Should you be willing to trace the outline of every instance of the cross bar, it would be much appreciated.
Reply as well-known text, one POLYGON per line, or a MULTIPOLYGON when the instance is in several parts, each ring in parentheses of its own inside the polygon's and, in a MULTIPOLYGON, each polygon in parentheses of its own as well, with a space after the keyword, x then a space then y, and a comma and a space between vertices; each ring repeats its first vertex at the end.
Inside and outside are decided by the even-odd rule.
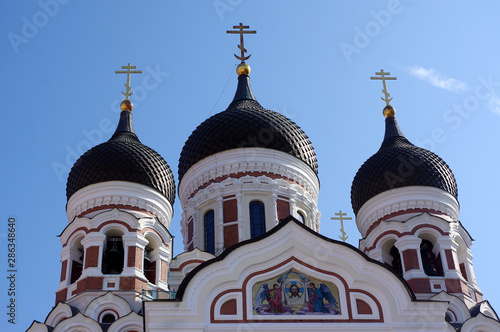
POLYGON ((127 74, 127 82, 124 84, 126 88, 126 92, 122 92, 122 93, 128 101, 129 97, 133 94, 133 92, 130 86, 130 74, 134 74, 138 73, 138 74, 142 73, 142 70, 130 70, 138 68, 135 66, 131 66, 129 62, 127 66, 121 66, 122 69, 127 69, 125 70, 119 70, 115 71, 115 74, 127 74))
POLYGON ((240 45, 237 45, 241 52, 241 56, 237 56, 235 53, 234 55, 235 57, 243 62, 248 59, 249 59, 251 55, 247 56, 244 55, 247 51, 244 47, 244 40, 243 35, 246 34, 256 34, 256 30, 243 30, 245 29, 249 29, 249 26, 243 25, 241 22, 238 26, 233 26, 234 29, 240 29, 235 31, 233 30, 227 30, 226 33, 232 34, 236 34, 236 33, 240 35, 240 45))
POLYGON ((381 76, 379 77, 370 77, 370 79, 375 80, 382 80, 383 84, 383 87, 382 91, 384 94, 385 98, 381 97, 382 100, 386 102, 387 106, 389 106, 390 100, 391 102, 393 98, 391 98, 389 93, 388 92, 386 84, 386 80, 395 80, 398 78, 394 77, 389 77, 390 73, 388 72, 384 72, 383 68, 380 72, 376 72, 375 74, 381 76))
POLYGON ((352 217, 344 217, 348 215, 347 214, 342 212, 340 209, 339 212, 334 214, 339 217, 331 217, 331 220, 339 220, 341 223, 341 229, 340 229, 342 236, 339 236, 339 237, 343 242, 347 242, 346 241, 349 236, 347 236, 345 231, 343 221, 348 220, 352 220, 352 217))

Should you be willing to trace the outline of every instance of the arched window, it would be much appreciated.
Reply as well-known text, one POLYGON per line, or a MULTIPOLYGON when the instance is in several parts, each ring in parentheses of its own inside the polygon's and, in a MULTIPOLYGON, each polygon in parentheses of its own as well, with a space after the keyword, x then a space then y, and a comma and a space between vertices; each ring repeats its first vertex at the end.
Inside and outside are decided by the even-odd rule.
POLYGON ((398 273, 403 274, 402 267, 402 265, 400 253, 396 246, 393 246, 390 251, 390 255, 393 257, 391 265, 398 273))
POLYGON ((157 264, 159 257, 159 250, 161 239, 154 236, 153 234, 147 233, 145 237, 148 243, 144 249, 143 254, 143 271, 145 276, 150 283, 156 284, 157 264))
POLYGON ((454 318, 454 314, 449 311, 447 311, 445 315, 445 318, 446 322, 450 323, 450 324, 455 322, 456 320, 454 318))
POLYGON ((102 319, 102 323, 105 324, 109 324, 113 323, 116 319, 116 317, 112 314, 108 313, 104 315, 102 319))
POLYGON ((124 250, 122 241, 121 237, 112 236, 108 236, 106 239, 102 263, 102 274, 119 274, 123 271, 124 261, 124 250))
POLYGON ((265 221, 265 208, 263 203, 259 201, 252 201, 249 206, 250 212, 250 220, 251 238, 258 237, 266 232, 265 221))
POLYGON ((70 257, 71 266, 70 283, 72 284, 78 280, 82 273, 83 269, 84 253, 84 249, 81 243, 83 236, 74 242, 71 249, 71 259, 70 257))
POLYGON ((204 214, 204 247, 205 251, 210 253, 213 254, 215 253, 215 242, 214 221, 214 210, 211 210, 204 214))
POLYGON ((443 276, 443 270, 440 257, 439 255, 437 258, 433 252, 433 247, 432 243, 428 240, 423 239, 420 246, 420 251, 424 272, 429 276, 443 276))
POLYGON ((305 224, 305 220, 306 220, 304 213, 301 211, 297 211, 299 221, 303 224, 305 224))
POLYGON ((156 282, 156 261, 151 261, 151 252, 154 250, 150 247, 145 247, 144 252, 143 267, 143 271, 145 276, 150 283, 155 284, 156 282))

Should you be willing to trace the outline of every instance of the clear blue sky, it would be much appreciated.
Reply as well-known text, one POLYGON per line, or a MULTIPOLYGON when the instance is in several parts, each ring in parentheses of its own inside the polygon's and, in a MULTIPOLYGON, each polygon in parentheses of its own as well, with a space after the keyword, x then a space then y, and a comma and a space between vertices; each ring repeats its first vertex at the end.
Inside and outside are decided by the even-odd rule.
MULTIPOLYGON (((462 223, 476 241, 472 249, 478 283, 492 305, 500 312, 500 293, 498 289, 498 238, 500 227, 498 212, 500 117, 500 38, 499 1, 439 1, 255 1, 245 0, 171 1, 41 1, 4 1, 0 12, 2 68, 2 162, 0 166, 2 195, 0 235, 0 268, 3 276, 7 269, 6 246, 7 218, 14 215, 17 220, 18 293, 16 330, 24 331, 34 319, 43 322, 53 306, 60 275, 60 242, 58 236, 67 224, 65 187, 69 168, 86 149, 109 138, 117 123, 124 77, 113 72, 129 62, 143 70, 143 75, 132 76, 135 128, 141 141, 161 153, 176 175, 179 154, 189 134, 208 116, 224 110, 232 99, 236 86, 235 69, 238 37, 224 32, 241 21, 258 32, 246 38, 245 45, 252 56, 248 63, 252 67, 251 82, 256 97, 264 107, 283 113, 297 123, 309 136, 317 152, 321 185, 319 205, 322 216, 321 234, 338 238, 340 227, 329 218, 342 209, 353 217, 350 201, 350 186, 356 171, 365 160, 378 150, 383 137, 384 124, 381 83, 368 79, 382 68, 399 79, 388 83, 400 127, 409 140, 436 153, 449 164, 458 182, 462 223)), ((177 201, 171 231, 175 236, 175 255, 183 251, 180 230, 181 208, 177 201)), ((0 326, 6 325, 7 279, 2 276, 0 286, 0 326)), ((350 243, 356 246, 360 236, 353 220, 346 225, 350 243)))

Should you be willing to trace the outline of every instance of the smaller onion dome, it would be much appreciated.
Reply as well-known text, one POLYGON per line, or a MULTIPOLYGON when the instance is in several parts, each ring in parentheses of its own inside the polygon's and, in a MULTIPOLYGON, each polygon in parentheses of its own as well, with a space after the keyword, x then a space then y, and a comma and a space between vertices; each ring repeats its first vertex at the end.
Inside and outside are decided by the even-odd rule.
POLYGON ((306 163, 317 175, 318 167, 315 151, 308 137, 300 127, 288 118, 277 112, 263 108, 257 101, 250 86, 250 67, 244 62, 237 67, 238 79, 238 86, 233 101, 226 110, 212 116, 199 125, 190 136, 183 147, 179 161, 179 182, 189 168, 201 160, 217 153, 236 148, 257 147, 278 150, 294 156, 306 163))
POLYGON ((90 149, 77 160, 73 166, 68 177, 66 193, 68 201, 75 192, 89 185, 110 181, 123 181, 141 184, 152 188, 158 191, 173 205, 175 198, 175 184, 173 175, 166 161, 155 151, 140 142, 133 129, 132 114, 132 103, 126 99, 122 104, 120 118, 116 131, 109 140, 90 149))
POLYGON ((354 178, 351 189, 351 204, 356 215, 364 204, 373 197, 381 193, 392 189, 411 186, 429 186, 444 190, 457 199, 458 195, 458 189, 454 175, 448 165, 437 155, 425 149, 415 146, 404 137, 396 121, 394 108, 389 105, 384 109, 385 123, 385 136, 380 149, 361 166, 354 178))

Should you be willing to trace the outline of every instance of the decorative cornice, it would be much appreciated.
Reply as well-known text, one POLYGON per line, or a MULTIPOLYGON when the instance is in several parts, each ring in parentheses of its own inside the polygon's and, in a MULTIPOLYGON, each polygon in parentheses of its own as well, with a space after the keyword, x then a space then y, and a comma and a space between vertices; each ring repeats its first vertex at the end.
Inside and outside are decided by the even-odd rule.
MULTIPOLYGON (((196 216, 199 207, 210 201, 215 201, 222 196, 236 195, 241 195, 247 193, 251 194, 257 191, 261 194, 265 193, 270 200, 272 195, 286 197, 294 196, 293 197, 307 207, 307 214, 311 215, 310 220, 312 221, 306 225, 314 230, 319 232, 321 215, 318 210, 317 201, 301 186, 297 184, 293 184, 280 178, 274 179, 264 176, 257 177, 248 175, 240 178, 230 178, 226 179, 221 182, 214 182, 207 187, 200 190, 194 196, 189 198, 185 201, 181 199, 183 214, 181 224, 181 229, 187 229, 186 223, 191 218, 197 222, 196 216)), ((242 210, 241 205, 241 201, 238 201, 238 211, 242 210)), ((249 222, 248 218, 243 218, 242 223, 249 222)))
POLYGON ((308 165, 296 157, 280 151, 262 148, 243 148, 224 151, 208 157, 200 161, 191 167, 184 175, 179 185, 179 196, 181 201, 185 201, 195 192, 212 180, 233 174, 259 172, 277 174, 293 181, 305 188, 316 201, 319 193, 319 181, 317 176, 308 165))
POLYGON ((134 183, 119 181, 110 181, 108 182, 100 183, 87 186, 81 189, 72 195, 67 205, 67 213, 68 221, 71 222, 75 217, 79 216, 88 211, 97 207, 111 206, 129 206, 139 208, 148 211, 157 217, 168 229, 173 215, 173 209, 171 204, 162 194, 155 190, 143 185, 134 183))
POLYGON ((421 210, 438 211, 448 216, 453 220, 458 220, 459 214, 459 205, 457 200, 450 194, 440 189, 424 186, 411 186, 390 190, 382 193, 370 199, 362 206, 357 215, 356 220, 358 229, 363 237, 366 237, 372 225, 376 222, 391 214, 401 211, 410 211, 421 210))
POLYGON ((198 191, 195 196, 185 201, 181 201, 184 210, 188 210, 202 204, 206 201, 212 199, 217 199, 218 195, 223 193, 224 196, 240 194, 246 191, 256 190, 272 194, 276 191, 276 195, 282 195, 287 198, 290 195, 299 196, 302 201, 312 206, 316 206, 316 202, 309 192, 304 190, 302 187, 296 184, 292 184, 282 179, 273 179, 266 176, 259 176, 257 177, 248 175, 240 178, 228 178, 219 183, 212 183, 209 186, 198 191))

